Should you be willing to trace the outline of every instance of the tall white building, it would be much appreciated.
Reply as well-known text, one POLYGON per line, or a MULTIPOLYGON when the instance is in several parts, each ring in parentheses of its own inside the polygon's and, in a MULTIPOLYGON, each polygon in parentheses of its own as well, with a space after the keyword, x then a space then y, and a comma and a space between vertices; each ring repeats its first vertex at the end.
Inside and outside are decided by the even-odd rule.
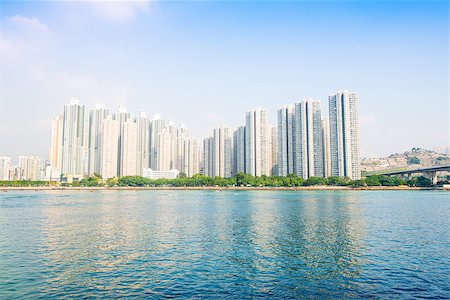
POLYGON ((278 175, 283 176, 291 174, 295 174, 306 179, 311 176, 324 177, 323 146, 323 139, 320 101, 310 99, 308 100, 304 99, 294 105, 286 105, 278 110, 278 175))
POLYGON ((146 113, 141 111, 135 121, 137 125, 137 150, 136 167, 138 175, 142 175, 144 168, 149 168, 150 144, 150 140, 149 142, 150 134, 150 124, 146 113))
POLYGON ((119 123, 117 120, 113 120, 111 116, 108 116, 102 123, 101 138, 101 142, 100 169, 100 173, 103 178, 112 178, 118 176, 118 166, 117 162, 118 158, 119 128, 119 123))
POLYGON ((18 179, 23 180, 39 180, 40 178, 40 172, 41 162, 39 157, 35 156, 19 156, 18 175, 18 179))
POLYGON ((232 147, 231 130, 230 128, 221 126, 221 127, 214 129, 213 134, 213 176, 218 176, 227 178, 231 177, 232 169, 232 147))
MULTIPOLYGON (((170 163, 170 169, 175 169, 180 166, 180 161, 178 160, 177 153, 177 146, 178 129, 174 123, 175 122, 169 121, 169 123, 164 130, 169 133, 169 137, 170 141, 169 143, 170 147, 169 155, 170 163)), ((166 156, 166 153, 159 153, 157 154, 158 158, 158 160, 161 155, 164 157, 166 156)))
POLYGON ((10 157, 0 157, 0 180, 10 180, 11 159, 10 157))
POLYGON ((52 173, 61 173, 62 155, 62 143, 63 121, 63 116, 58 116, 53 118, 52 123, 52 128, 51 145, 49 158, 51 166, 52 173))
POLYGON ((61 170, 64 176, 71 174, 82 177, 84 169, 84 164, 85 120, 85 109, 84 105, 79 105, 78 100, 72 99, 70 105, 64 105, 62 138, 62 163, 61 170))
POLYGON ((277 127, 272 127, 271 130, 271 137, 272 165, 271 175, 274 176, 279 176, 278 167, 278 136, 277 127))
POLYGON ((171 170, 172 146, 172 137, 169 131, 169 129, 165 128, 159 133, 158 137, 158 141, 157 145, 158 145, 156 158, 158 163, 157 166, 156 170, 161 171, 167 171, 171 170))
POLYGON ((245 131, 246 141, 245 145, 246 151, 246 173, 253 176, 270 175, 271 171, 271 163, 270 134, 270 128, 268 123, 267 110, 259 108, 255 108, 246 113, 246 120, 245 131))
POLYGON ((361 178, 359 139, 359 121, 358 96, 356 93, 343 90, 329 96, 329 115, 330 137, 330 149, 331 171, 331 176, 346 176, 353 180, 361 178))
POLYGON ((151 122, 150 137, 150 156, 149 160, 150 168, 154 170, 158 170, 158 158, 159 140, 160 140, 159 136, 160 134, 168 124, 168 121, 164 120, 162 120, 160 115, 158 114, 153 116, 153 118, 151 122))
POLYGON ((199 149, 198 140, 194 138, 185 138, 182 143, 183 153, 181 160, 182 161, 180 171, 184 173, 189 177, 191 177, 199 173, 199 149))
POLYGON ((319 100, 313 100, 311 99, 306 102, 307 116, 307 142, 308 164, 308 177, 314 176, 317 177, 322 177, 324 176, 323 172, 324 168, 323 161, 323 150, 322 127, 322 122, 320 102, 319 100))
POLYGON ((88 175, 92 175, 95 173, 100 174, 100 159, 101 149, 100 150, 101 143, 101 134, 102 122, 106 118, 108 114, 108 110, 104 108, 104 104, 97 103, 94 109, 91 110, 89 116, 89 138, 88 145, 89 143, 88 156, 88 175))
POLYGON ((331 171, 330 150, 330 140, 329 123, 328 118, 324 117, 322 119, 322 133, 323 149, 323 153, 324 177, 328 177, 331 176, 331 171))
POLYGON ((286 105, 278 109, 277 121, 278 121, 278 175, 281 176, 286 176, 294 173, 294 133, 293 135, 294 126, 293 122, 294 118, 294 105, 286 105))
POLYGON ((118 168, 119 173, 118 174, 119 176, 123 176, 121 172, 122 172, 123 169, 121 165, 122 161, 122 143, 123 145, 122 127, 123 123, 127 122, 131 119, 130 113, 128 113, 126 108, 122 106, 118 106, 118 110, 114 115, 114 119, 118 121, 119 131, 118 153, 118 158, 117 162, 118 168))
POLYGON ((141 175, 142 171, 138 172, 137 167, 136 158, 137 160, 137 133, 138 131, 137 124, 129 120, 122 123, 121 132, 121 139, 122 143, 121 146, 121 150, 120 176, 132 176, 141 175))
POLYGON ((296 175, 304 178, 308 178, 308 168, 307 137, 307 116, 306 101, 302 101, 295 104, 295 109, 293 126, 294 144, 294 170, 296 175))
POLYGON ((244 173, 246 172, 245 168, 246 166, 245 161, 246 157, 245 150, 245 128, 244 126, 240 126, 233 134, 233 175, 234 175, 241 172, 244 173))
POLYGON ((208 177, 213 177, 214 175, 213 157, 214 155, 214 139, 213 137, 209 137, 203 140, 203 175, 210 176, 208 177))
POLYGON ((189 134, 187 128, 182 125, 177 129, 175 143, 175 147, 173 147, 175 151, 175 158, 174 156, 175 162, 173 168, 179 170, 187 175, 188 173, 187 169, 187 165, 189 160, 188 158, 189 154, 189 145, 190 139, 189 134))

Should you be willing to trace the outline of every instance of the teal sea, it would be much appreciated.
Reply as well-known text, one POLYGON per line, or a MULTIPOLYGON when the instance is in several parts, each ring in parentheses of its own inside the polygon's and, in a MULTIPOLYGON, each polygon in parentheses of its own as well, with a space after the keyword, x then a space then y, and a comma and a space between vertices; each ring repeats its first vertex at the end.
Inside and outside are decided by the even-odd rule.
POLYGON ((228 299, 267 298, 368 298, 401 299, 421 298, 448 299, 450 294, 450 193, 442 191, 176 191, 11 191, 0 194, 0 299, 103 298, 224 298, 228 299))

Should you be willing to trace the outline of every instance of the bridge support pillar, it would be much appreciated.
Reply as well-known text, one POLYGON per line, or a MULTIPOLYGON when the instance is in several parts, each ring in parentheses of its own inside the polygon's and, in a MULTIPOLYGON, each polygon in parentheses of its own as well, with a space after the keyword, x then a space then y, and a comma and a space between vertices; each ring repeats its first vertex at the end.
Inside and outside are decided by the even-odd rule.
POLYGON ((438 180, 437 179, 437 171, 427 171, 429 172, 424 172, 423 175, 428 178, 431 179, 433 185, 436 185, 438 180))

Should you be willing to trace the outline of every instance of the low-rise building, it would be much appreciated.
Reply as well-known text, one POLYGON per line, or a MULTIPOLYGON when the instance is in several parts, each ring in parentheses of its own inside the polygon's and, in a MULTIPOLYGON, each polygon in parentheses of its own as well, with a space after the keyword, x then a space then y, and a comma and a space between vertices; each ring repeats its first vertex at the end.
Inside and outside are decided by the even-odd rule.
POLYGON ((167 179, 173 179, 177 178, 178 174, 180 173, 178 170, 174 169, 172 169, 168 171, 159 171, 153 170, 150 168, 144 168, 143 171, 143 177, 151 179, 158 179, 162 178, 167 179))

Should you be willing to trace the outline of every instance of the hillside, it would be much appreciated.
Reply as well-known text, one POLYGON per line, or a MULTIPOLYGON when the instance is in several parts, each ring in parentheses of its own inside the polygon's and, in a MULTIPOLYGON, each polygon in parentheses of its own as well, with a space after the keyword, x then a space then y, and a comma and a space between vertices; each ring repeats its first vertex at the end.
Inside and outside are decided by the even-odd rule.
POLYGON ((450 164, 450 156, 445 154, 437 153, 433 151, 419 148, 414 148, 410 150, 402 153, 391 154, 390 156, 383 158, 364 158, 361 162, 361 169, 363 173, 370 173, 385 170, 392 170, 415 169, 423 167, 435 166, 436 165, 450 164))

